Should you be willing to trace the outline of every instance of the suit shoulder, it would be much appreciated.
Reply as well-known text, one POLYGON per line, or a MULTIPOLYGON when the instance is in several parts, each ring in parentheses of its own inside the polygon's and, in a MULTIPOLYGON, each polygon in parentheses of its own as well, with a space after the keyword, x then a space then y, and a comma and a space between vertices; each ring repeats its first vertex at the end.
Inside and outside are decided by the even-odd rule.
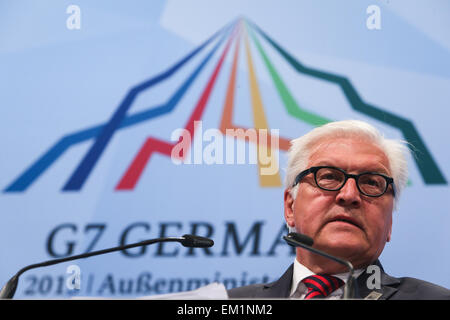
POLYGON ((414 278, 408 277, 402 277, 404 278, 399 278, 400 284, 398 288, 399 292, 399 296, 403 299, 415 299, 438 300, 450 300, 450 290, 438 285, 434 284, 430 282, 414 278))
POLYGON ((288 269, 285 272, 279 279, 273 282, 260 284, 253 284, 245 286, 234 288, 227 291, 229 298, 233 299, 244 298, 252 299, 253 298, 285 298, 289 296, 290 289, 292 280, 293 264, 292 263, 288 269))

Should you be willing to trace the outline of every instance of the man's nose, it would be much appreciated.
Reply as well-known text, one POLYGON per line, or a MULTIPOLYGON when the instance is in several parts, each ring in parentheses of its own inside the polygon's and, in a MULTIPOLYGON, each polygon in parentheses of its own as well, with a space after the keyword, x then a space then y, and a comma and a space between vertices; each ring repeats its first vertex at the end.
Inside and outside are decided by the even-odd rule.
POLYGON ((361 195, 358 189, 357 184, 355 179, 351 178, 349 178, 346 182, 344 186, 338 192, 337 197, 336 195, 336 200, 340 205, 347 206, 359 206, 361 203, 361 195))

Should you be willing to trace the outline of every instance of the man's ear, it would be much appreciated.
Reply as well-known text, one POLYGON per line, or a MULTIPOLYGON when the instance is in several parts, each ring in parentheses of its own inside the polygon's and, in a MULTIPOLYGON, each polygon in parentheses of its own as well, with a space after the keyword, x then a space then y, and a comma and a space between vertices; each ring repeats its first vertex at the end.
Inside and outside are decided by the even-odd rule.
POLYGON ((294 200, 290 192, 289 193, 290 189, 286 189, 284 192, 284 215, 286 222, 289 227, 295 227, 294 212, 293 207, 294 209, 294 200))

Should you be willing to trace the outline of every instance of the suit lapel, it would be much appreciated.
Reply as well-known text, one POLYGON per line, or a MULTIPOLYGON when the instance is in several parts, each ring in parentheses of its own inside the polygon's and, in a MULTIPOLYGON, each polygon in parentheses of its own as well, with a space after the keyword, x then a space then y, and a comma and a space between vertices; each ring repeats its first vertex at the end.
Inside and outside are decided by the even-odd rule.
POLYGON ((274 298, 288 298, 290 294, 292 280, 293 274, 293 263, 290 266, 280 278, 280 279, 274 282, 267 284, 263 286, 262 293, 261 297, 274 298))
POLYGON ((376 274, 372 273, 369 273, 366 268, 361 275, 357 278, 358 290, 358 294, 357 299, 372 299, 387 300, 397 291, 397 287, 400 282, 396 277, 392 277, 385 273, 381 264, 378 260, 373 264, 380 268, 380 284, 379 288, 370 288, 370 284, 373 284, 373 278, 368 279, 376 274))

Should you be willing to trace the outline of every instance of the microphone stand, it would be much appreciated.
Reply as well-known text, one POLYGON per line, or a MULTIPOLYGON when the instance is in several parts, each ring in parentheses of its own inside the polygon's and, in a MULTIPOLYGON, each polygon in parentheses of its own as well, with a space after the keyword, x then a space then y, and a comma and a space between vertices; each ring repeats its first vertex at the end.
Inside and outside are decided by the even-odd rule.
POLYGON ((104 254, 117 251, 120 251, 136 247, 149 245, 151 244, 163 242, 179 242, 186 247, 208 247, 212 246, 214 242, 207 238, 191 235, 185 235, 181 237, 171 237, 151 239, 132 244, 110 248, 77 255, 52 260, 27 266, 21 269, 4 285, 0 292, 0 299, 12 299, 18 285, 19 276, 28 270, 40 267, 52 265, 74 260, 91 257, 92 256, 104 254))
POLYGON ((314 248, 300 241, 308 242, 312 245, 313 242, 312 239, 304 235, 294 233, 290 233, 286 236, 283 236, 283 239, 289 244, 297 247, 301 247, 305 249, 344 265, 349 269, 349 273, 346 284, 345 282, 343 295, 340 297, 343 299, 350 299, 355 298, 356 285, 356 280, 354 276, 354 269, 352 264, 348 261, 335 257, 324 252, 314 248))

